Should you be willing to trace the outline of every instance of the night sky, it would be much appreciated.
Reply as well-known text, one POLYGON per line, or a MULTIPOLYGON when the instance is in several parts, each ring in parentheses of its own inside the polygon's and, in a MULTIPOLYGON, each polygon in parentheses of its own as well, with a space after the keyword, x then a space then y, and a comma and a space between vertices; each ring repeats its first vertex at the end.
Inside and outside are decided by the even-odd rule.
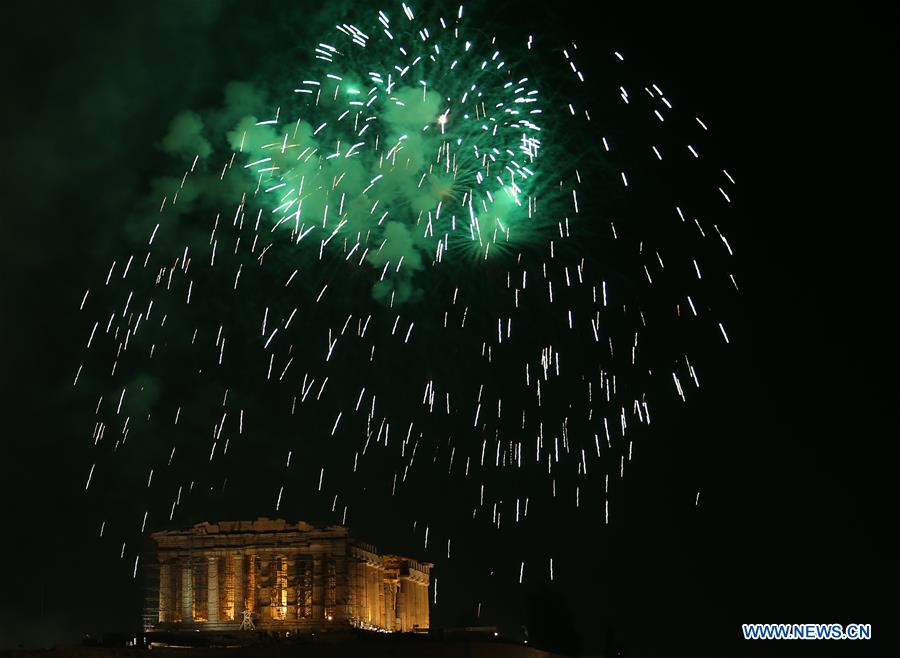
MULTIPOLYGON (((891 101, 896 70, 896 12, 804 11, 780 5, 727 5, 713 10, 610 6, 591 14, 578 7, 511 2, 506 29, 551 34, 577 41, 584 70, 619 49, 713 128, 715 150, 737 181, 730 234, 742 293, 729 303, 729 347, 713 341, 699 352, 704 384, 688 403, 663 402, 616 497, 613 523, 601 528, 602 512, 560 514, 550 523, 502 533, 459 523, 456 557, 442 560, 446 531, 425 551, 411 523, 427 510, 455 526, 456 501, 427 498, 396 509, 363 492, 349 493, 351 528, 383 549, 433 560, 441 597, 432 610, 432 626, 495 625, 515 639, 527 625, 537 644, 594 652, 615 649, 630 655, 876 655, 893 631, 883 600, 896 585, 896 556, 885 529, 897 516, 887 503, 893 474, 887 448, 896 438, 894 241, 895 133, 891 101), (742 622, 873 623, 872 643, 745 643, 739 637, 742 622), (558 557, 558 580, 537 575, 518 585, 518 566, 531 544, 558 557)), ((135 207, 149 197, 152 178, 180 174, 161 153, 161 141, 177 112, 218 103, 227 82, 290 70, 291 58, 309 50, 317 18, 300 3, 166 2, 152 3, 43 3, 9 9, 5 28, 3 204, 0 240, 0 382, 4 445, 0 465, 4 510, 0 566, 0 648, 77 642, 85 634, 134 629, 139 625, 142 593, 115 539, 97 537, 101 506, 119 510, 109 518, 133 525, 135 509, 117 507, 124 483, 146 479, 147 462, 125 470, 118 485, 85 494, 94 398, 72 390, 90 323, 77 313, 82 296, 123 252, 135 207)), ((241 487, 197 501, 180 517, 181 525, 214 518, 273 516, 273 482, 249 479, 241 487)), ((336 523, 330 499, 299 497, 281 511, 290 520, 336 523)), ((284 459, 261 438, 259 472, 284 459)))

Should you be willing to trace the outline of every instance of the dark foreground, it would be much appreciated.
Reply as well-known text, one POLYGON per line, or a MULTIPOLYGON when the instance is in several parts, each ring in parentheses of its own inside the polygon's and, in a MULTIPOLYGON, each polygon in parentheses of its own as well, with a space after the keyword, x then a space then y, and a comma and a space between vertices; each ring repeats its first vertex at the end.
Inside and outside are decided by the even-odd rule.
POLYGON ((493 638, 438 638, 425 635, 408 635, 363 633, 295 638, 275 638, 261 637, 252 643, 220 635, 214 643, 218 646, 196 646, 198 636, 147 636, 153 643, 152 647, 128 646, 69 646, 39 649, 0 651, 0 658, 173 658, 216 658, 223 656, 231 658, 338 658, 362 656, 369 658, 564 658, 560 655, 524 645, 493 638))

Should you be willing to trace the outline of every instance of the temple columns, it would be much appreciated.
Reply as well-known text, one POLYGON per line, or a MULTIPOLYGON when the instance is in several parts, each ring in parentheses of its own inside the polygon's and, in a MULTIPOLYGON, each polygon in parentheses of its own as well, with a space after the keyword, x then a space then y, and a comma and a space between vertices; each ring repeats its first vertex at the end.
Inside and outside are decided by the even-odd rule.
POLYGON ((345 556, 340 556, 335 559, 335 576, 336 580, 335 603, 335 619, 340 620, 346 620, 350 618, 350 599, 349 582, 350 574, 348 568, 348 563, 345 556))
POLYGON ((192 566, 190 558, 185 558, 181 564, 181 589, 182 593, 181 602, 181 613, 182 623, 193 622, 193 589, 192 566))
POLYGON ((388 630, 394 630, 395 626, 395 616, 396 614, 393 584, 384 580, 382 588, 383 595, 382 596, 384 615, 383 627, 388 630))
POLYGON ((399 591, 397 595, 396 615, 399 620, 399 631, 406 632, 410 630, 409 618, 410 612, 414 609, 411 598, 412 591, 411 584, 408 578, 401 578, 399 581, 399 591))
POLYGON ((426 625, 422 609, 422 583, 417 582, 412 584, 412 591, 413 599, 416 603, 416 611, 415 618, 413 621, 413 625, 423 629, 426 625))
POLYGON ((174 599, 172 589, 172 572, 171 565, 167 562, 161 562, 159 574, 160 581, 158 621, 162 623, 172 621, 172 608, 174 604, 174 599))
POLYGON ((257 596, 256 600, 258 619, 267 621, 275 618, 272 612, 272 595, 274 583, 274 578, 273 567, 274 557, 268 553, 261 553, 259 560, 259 572, 257 575, 257 596))
POLYGON ((387 623, 387 605, 386 586, 384 582, 384 574, 383 570, 376 566, 373 576, 373 582, 377 592, 377 599, 376 624, 382 628, 388 628, 387 623))
POLYGON ((286 584, 287 592, 287 603, 286 620, 293 620, 297 618, 298 594, 298 578, 296 553, 292 552, 285 558, 287 562, 287 580, 286 584))
POLYGON ((207 556, 208 563, 207 600, 207 617, 209 622, 219 622, 219 588, 218 584, 219 580, 219 560, 218 556, 207 556))
POLYGON ((241 621, 244 608, 245 610, 244 579, 243 569, 244 557, 241 553, 229 557, 233 562, 233 566, 234 578, 233 582, 234 602, 234 620, 241 621))
POLYGON ((416 623, 421 628, 425 628, 429 627, 428 610, 428 586, 424 583, 418 583, 416 588, 417 600, 417 610, 416 623))
POLYGON ((248 556, 248 576, 246 582, 246 609, 252 612, 257 612, 257 601, 258 577, 256 563, 256 555, 251 552, 248 556))
POLYGON ((322 555, 314 555, 313 560, 312 607, 312 618, 315 620, 324 620, 324 604, 323 569, 324 567, 322 555))
POLYGON ((416 622, 420 628, 427 628, 430 626, 429 613, 428 584, 421 582, 416 584, 417 602, 417 609, 416 622))
POLYGON ((375 565, 369 564, 366 569, 367 583, 367 599, 369 611, 369 623, 372 625, 381 625, 381 618, 380 614, 382 601, 381 600, 381 591, 377 579, 377 571, 375 565))

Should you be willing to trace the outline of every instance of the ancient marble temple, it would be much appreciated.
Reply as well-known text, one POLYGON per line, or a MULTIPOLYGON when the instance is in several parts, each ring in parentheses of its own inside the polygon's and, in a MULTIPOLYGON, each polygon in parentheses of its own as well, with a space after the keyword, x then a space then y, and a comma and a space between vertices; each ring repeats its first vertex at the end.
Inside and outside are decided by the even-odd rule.
POLYGON ((187 529, 153 533, 157 547, 158 589, 151 583, 150 614, 145 614, 145 629, 181 629, 223 631, 251 628, 263 630, 302 632, 352 627, 385 631, 409 632, 429 629, 429 572, 432 565, 401 556, 381 554, 375 547, 355 540, 344 526, 319 528, 303 522, 291 524, 283 520, 259 519, 252 521, 201 523, 187 529))

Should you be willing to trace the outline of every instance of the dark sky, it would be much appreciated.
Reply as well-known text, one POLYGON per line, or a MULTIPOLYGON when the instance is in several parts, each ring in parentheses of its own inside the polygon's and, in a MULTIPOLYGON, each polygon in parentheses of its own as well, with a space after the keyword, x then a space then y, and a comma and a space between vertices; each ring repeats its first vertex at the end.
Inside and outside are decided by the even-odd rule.
MULTIPOLYGON (((897 517, 887 504, 897 396, 893 360, 895 129, 891 106, 896 69, 896 12, 854 9, 805 11, 784 5, 724 4, 713 10, 613 6, 596 15, 572 6, 532 7, 526 3, 514 19, 527 33, 535 23, 579 41, 587 60, 617 48, 631 54, 667 87, 699 109, 718 136, 718 145, 738 183, 736 246, 742 292, 732 324, 733 349, 708 376, 710 383, 684 410, 663 417, 628 486, 615 525, 602 533, 578 516, 554 526, 543 540, 567 555, 568 575, 545 591, 536 585, 524 595, 508 582, 454 590, 452 582, 478 560, 474 554, 437 567, 448 593, 432 613, 435 625, 469 623, 474 600, 491 600, 482 622, 499 624, 513 634, 541 612, 558 608, 587 649, 618 645, 634 656, 728 652, 732 655, 875 655, 884 643, 762 647, 738 641, 740 622, 872 622, 877 639, 891 635, 884 599, 896 586, 896 560, 884 528, 897 517)), ((176 111, 212 103, 228 80, 249 78, 258 67, 270 67, 259 26, 272 25, 271 40, 293 39, 277 4, 163 3, 99 4, 42 3, 11 9, 4 30, 4 200, 0 238, 0 383, 4 447, 0 461, 4 506, 0 611, 0 647, 76 641, 82 634, 134 628, 140 612, 140 592, 116 547, 97 540, 95 502, 83 496, 85 403, 69 391, 81 352, 85 321, 74 313, 83 293, 116 255, 131 200, 146 195, 146 179, 160 174, 159 142, 176 111)), ((391 548, 417 551, 404 535, 391 548)), ((387 530, 375 541, 392 544, 387 530)))

